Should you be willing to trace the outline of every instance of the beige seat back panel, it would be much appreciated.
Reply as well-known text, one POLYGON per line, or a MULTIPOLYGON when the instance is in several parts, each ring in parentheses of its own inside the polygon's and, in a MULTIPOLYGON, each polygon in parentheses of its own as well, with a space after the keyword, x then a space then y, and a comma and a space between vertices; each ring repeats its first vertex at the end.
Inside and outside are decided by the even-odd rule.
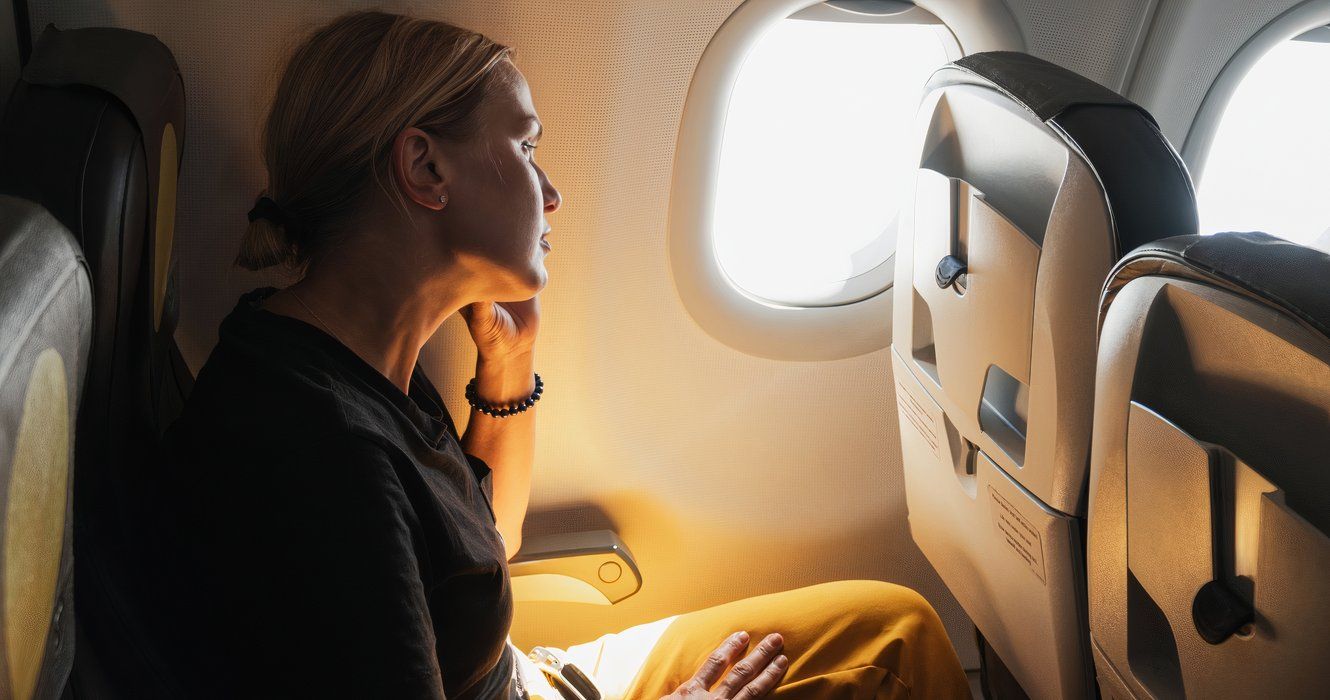
POLYGON ((1330 570, 1330 521, 1325 504, 1330 485, 1325 456, 1330 445, 1330 342, 1307 326, 1257 301, 1217 286, 1155 274, 1134 279, 1120 288, 1105 317, 1098 372, 1089 531, 1090 618, 1100 682, 1111 697, 1312 697, 1324 693, 1324 660, 1330 652, 1330 604, 1325 599, 1325 572, 1330 570), (1205 641, 1193 615, 1199 591, 1214 580, 1256 612, 1252 624, 1216 644, 1205 641))

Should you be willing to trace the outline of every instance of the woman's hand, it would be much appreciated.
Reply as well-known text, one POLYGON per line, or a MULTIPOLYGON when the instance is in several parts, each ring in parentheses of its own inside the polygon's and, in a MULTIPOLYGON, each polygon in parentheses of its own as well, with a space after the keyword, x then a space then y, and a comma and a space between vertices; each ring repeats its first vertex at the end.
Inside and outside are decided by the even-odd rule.
POLYGON ((751 654, 738 663, 713 691, 709 689, 734 658, 746 648, 748 640, 746 633, 740 632, 731 636, 715 650, 694 677, 684 683, 664 700, 749 700, 767 697, 776 687, 788 668, 788 661, 784 655, 776 656, 783 648, 783 638, 777 633, 769 634, 751 654))
POLYGON ((529 353, 533 350, 538 331, 540 314, 538 296, 524 301, 510 302, 481 301, 464 306, 459 312, 467 322, 469 332, 477 347, 480 358, 491 361, 499 361, 529 353))

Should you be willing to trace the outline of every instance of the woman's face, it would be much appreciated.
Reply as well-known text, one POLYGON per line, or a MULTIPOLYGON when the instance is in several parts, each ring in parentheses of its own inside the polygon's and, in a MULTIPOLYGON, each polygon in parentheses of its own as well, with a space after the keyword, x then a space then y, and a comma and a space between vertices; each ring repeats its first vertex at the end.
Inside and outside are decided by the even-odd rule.
POLYGON ((493 280, 482 292, 495 301, 518 301, 534 297, 548 282, 543 260, 550 250, 541 238, 551 229, 545 217, 559 208, 562 199, 534 157, 541 129, 524 76, 506 59, 494 68, 502 74, 477 109, 477 132, 467 143, 448 147, 449 157, 443 167, 443 186, 449 204, 437 215, 443 239, 457 260, 479 279, 493 280))

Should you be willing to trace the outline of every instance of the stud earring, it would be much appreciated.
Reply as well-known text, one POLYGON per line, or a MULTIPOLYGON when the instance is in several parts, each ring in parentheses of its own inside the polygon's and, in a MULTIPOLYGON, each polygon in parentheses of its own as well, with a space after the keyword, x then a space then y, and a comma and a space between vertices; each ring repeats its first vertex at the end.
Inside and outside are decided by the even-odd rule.
POLYGON ((439 201, 442 207, 446 207, 448 200, 448 195, 444 194, 439 196, 439 201))

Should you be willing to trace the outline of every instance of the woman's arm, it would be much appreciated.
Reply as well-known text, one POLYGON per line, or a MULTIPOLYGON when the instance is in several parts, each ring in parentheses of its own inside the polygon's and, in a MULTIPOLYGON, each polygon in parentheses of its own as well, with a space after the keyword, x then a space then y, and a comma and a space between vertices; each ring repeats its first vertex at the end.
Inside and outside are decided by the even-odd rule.
MULTIPOLYGON (((534 445, 535 405, 526 411, 503 418, 494 418, 472 408, 467 429, 460 442, 465 452, 481 459, 491 468, 493 481, 493 504, 498 529, 504 540, 506 556, 510 561, 520 548, 522 527, 529 501, 534 445)), ((477 360, 477 391, 481 399, 492 404, 506 404, 528 397, 535 389, 533 352, 526 352, 499 360, 491 360, 480 354, 477 360)))

